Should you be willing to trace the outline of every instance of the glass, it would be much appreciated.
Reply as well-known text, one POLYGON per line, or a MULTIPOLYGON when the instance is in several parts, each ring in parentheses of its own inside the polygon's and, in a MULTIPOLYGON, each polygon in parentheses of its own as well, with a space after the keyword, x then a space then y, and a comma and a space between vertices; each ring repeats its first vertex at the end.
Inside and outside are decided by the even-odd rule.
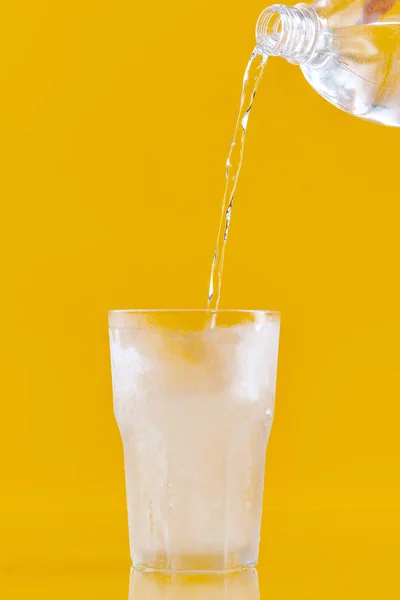
POLYGON ((110 311, 109 319, 114 405, 124 449, 131 557, 133 566, 160 570, 207 571, 231 570, 256 564, 258 558, 264 475, 265 453, 273 415, 280 321, 278 313, 261 311, 162 310, 158 311, 110 311))
POLYGON ((156 572, 138 571, 133 569, 131 573, 129 593, 129 600, 141 600, 145 599, 158 600, 203 600, 260 600, 260 595, 258 581, 258 575, 255 569, 251 569, 228 574, 187 575, 179 574, 173 574, 166 576, 156 572))

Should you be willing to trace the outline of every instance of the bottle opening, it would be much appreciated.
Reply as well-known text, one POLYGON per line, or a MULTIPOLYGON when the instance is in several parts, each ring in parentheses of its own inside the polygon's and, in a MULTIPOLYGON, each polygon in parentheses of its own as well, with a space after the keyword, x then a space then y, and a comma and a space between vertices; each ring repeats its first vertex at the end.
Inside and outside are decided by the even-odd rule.
POLYGON ((259 17, 256 28, 256 37, 259 50, 264 54, 274 56, 281 56, 294 63, 306 62, 310 57, 316 42, 319 25, 319 20, 314 8, 301 3, 293 7, 277 4, 266 8, 259 17))
POLYGON ((265 22, 264 26, 266 34, 274 37, 277 41, 281 32, 282 26, 282 18, 279 12, 274 12, 268 11, 268 13, 265 17, 265 22))

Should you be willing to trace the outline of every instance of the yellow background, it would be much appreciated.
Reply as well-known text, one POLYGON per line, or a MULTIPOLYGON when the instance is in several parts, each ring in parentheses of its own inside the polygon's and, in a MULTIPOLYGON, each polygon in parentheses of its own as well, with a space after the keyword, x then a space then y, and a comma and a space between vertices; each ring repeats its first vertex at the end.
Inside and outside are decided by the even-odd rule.
MULTIPOLYGON (((108 308, 205 306, 210 265, 219 219, 226 158, 236 116, 243 71, 254 43, 254 26, 264 1, 170 2, 17 0, 2 4, 0 27, 1 330, 0 521, 0 581, 10 598, 126 598, 129 562, 121 443, 113 415, 108 350, 107 313, 108 308)), ((281 309, 282 327, 276 417, 269 447, 260 566, 261 598, 396 598, 400 566, 399 315, 399 132, 351 118, 323 101, 306 83, 299 69, 275 58, 269 62, 250 120, 243 172, 237 194, 227 252, 222 307, 281 309)))

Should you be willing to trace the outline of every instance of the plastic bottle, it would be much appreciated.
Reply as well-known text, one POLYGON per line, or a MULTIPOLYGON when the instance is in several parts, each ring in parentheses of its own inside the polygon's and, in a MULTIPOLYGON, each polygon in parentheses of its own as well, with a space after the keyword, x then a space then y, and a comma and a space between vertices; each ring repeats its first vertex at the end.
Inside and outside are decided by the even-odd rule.
POLYGON ((386 0, 369 0, 365 2, 350 0, 318 0, 314 5, 300 4, 293 6, 275 5, 267 8, 260 14, 256 29, 257 46, 264 55, 280 56, 295 64, 299 64, 306 79, 319 94, 339 108, 349 113, 368 120, 392 126, 400 126, 400 1, 386 0))

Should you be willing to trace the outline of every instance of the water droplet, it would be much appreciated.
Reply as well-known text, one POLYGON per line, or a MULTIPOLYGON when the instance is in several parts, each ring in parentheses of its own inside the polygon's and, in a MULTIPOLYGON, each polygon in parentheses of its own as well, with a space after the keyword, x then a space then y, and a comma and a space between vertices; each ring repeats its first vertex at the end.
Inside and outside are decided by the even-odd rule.
POLYGON ((242 119, 241 124, 244 131, 246 131, 248 122, 249 114, 249 112, 246 112, 242 119))
POLYGON ((149 517, 150 533, 152 536, 154 531, 155 520, 154 515, 152 502, 150 501, 148 504, 149 517))

